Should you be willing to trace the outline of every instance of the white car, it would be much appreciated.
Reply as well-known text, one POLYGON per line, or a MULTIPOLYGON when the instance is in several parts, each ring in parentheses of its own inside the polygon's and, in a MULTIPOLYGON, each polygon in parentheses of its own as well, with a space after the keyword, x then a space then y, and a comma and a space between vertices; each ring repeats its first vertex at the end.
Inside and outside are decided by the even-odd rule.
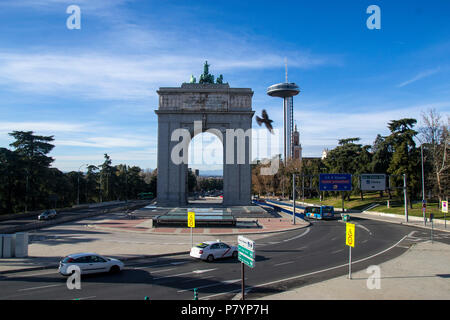
POLYGON ((219 240, 215 241, 208 241, 200 243, 195 246, 191 248, 190 255, 192 257, 204 260, 211 262, 217 259, 230 257, 237 258, 238 254, 238 250, 236 246, 231 246, 224 243, 219 240))
POLYGON ((77 254, 72 254, 65 257, 60 261, 59 268, 59 273, 64 276, 68 276, 73 273, 68 271, 69 266, 75 265, 79 267, 82 275, 86 274, 107 272, 114 273, 120 272, 123 269, 124 265, 121 261, 116 259, 104 257, 100 255, 93 253, 79 253, 77 254))

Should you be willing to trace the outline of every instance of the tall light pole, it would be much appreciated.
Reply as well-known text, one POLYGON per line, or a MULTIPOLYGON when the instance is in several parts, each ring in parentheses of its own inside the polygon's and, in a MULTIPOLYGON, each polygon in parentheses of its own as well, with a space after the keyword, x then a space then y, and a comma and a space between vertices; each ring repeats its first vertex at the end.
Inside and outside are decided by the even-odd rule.
POLYGON ((295 226, 295 210, 296 212, 295 199, 296 195, 295 188, 295 173, 293 173, 293 187, 292 185, 293 191, 293 223, 295 226))
POLYGON ((425 194, 424 176, 424 172, 423 153, 423 144, 421 144, 421 160, 422 178, 422 209, 423 213, 424 225, 426 225, 426 219, 425 194))
POLYGON ((78 180, 77 195, 77 205, 79 205, 79 194, 80 188, 79 190, 80 184, 80 171, 82 166, 88 166, 87 164, 83 164, 79 167, 78 172, 78 180))
POLYGON ((408 208, 407 193, 407 189, 406 174, 403 174, 403 181, 404 185, 403 187, 404 191, 404 195, 405 211, 405 219, 407 223, 408 221, 408 208))

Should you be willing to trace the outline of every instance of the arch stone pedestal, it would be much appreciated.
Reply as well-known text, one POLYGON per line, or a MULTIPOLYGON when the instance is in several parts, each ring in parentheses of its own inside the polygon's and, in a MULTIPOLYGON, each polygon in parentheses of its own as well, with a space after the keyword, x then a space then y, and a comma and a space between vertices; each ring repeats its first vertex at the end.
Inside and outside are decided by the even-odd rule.
MULTIPOLYGON (((222 142, 223 148, 223 175, 224 183, 223 206, 251 205, 251 127, 253 114, 252 105, 253 90, 246 88, 230 88, 228 84, 197 84, 185 83, 180 87, 171 88, 163 87, 157 91, 159 98, 159 108, 155 112, 158 117, 158 160, 157 198, 158 206, 179 207, 187 204, 187 175, 188 165, 187 161, 179 164, 175 163, 172 158, 172 149, 181 143, 182 137, 173 141, 172 136, 176 129, 186 129, 190 139, 200 132, 198 128, 203 132, 207 131, 216 134, 222 142)), ((187 147, 179 154, 187 159, 187 147)))

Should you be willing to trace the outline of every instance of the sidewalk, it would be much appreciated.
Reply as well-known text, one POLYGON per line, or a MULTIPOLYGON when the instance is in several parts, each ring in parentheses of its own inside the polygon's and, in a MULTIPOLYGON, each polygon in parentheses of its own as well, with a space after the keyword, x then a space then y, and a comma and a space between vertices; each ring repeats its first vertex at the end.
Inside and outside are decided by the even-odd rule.
MULTIPOLYGON (((425 226, 423 219, 416 217, 409 216, 407 223, 404 215, 389 214, 380 212, 365 211, 360 213, 349 213, 350 217, 362 218, 367 219, 378 220, 387 222, 400 224, 413 226, 431 230, 432 228, 431 222, 427 221, 425 226)), ((433 224, 433 230, 439 231, 450 232, 450 222, 447 223, 447 227, 443 221, 434 221, 433 224)))
POLYGON ((367 281, 370 276, 374 277, 373 273, 367 273, 365 269, 352 274, 352 280, 347 279, 347 275, 273 295, 265 296, 261 300, 321 300, 325 299, 342 300, 382 300, 386 299, 397 300, 411 300, 415 299, 424 300, 433 300, 450 299, 450 246, 442 243, 429 241, 415 244, 404 254, 380 265, 380 288, 369 289, 368 284, 375 284, 375 281, 367 281))

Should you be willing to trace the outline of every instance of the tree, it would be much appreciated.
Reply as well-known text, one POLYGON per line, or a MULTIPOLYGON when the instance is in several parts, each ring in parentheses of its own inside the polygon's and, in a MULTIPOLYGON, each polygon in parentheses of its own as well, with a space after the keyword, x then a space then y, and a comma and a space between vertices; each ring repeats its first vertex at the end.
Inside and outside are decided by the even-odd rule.
POLYGON ((434 109, 429 109, 426 113, 422 111, 422 119, 425 125, 419 129, 421 141, 425 156, 424 162, 428 163, 431 168, 431 175, 428 175, 429 186, 434 189, 439 199, 440 203, 447 190, 444 187, 444 179, 448 177, 450 166, 448 155, 449 150, 450 138, 449 133, 450 117, 447 118, 447 124, 443 123, 441 119, 441 115, 434 109))
POLYGON ((25 176, 25 170, 23 170, 24 165, 23 161, 17 153, 5 148, 0 148, 0 213, 9 213, 24 208, 24 201, 25 187, 23 183, 25 176))
MULTIPOLYGON (((414 139, 418 132, 412 129, 417 122, 417 120, 409 118, 390 121, 388 127, 392 133, 386 138, 386 142, 390 144, 393 151, 392 157, 387 172, 393 176, 393 178, 400 186, 403 174, 405 174, 407 178, 407 187, 409 197, 412 197, 418 193, 419 187, 420 157, 420 153, 417 149, 414 139)), ((409 201, 411 207, 412 209, 412 201, 409 201)))
POLYGON ((37 209, 37 198, 42 196, 43 182, 50 164, 55 160, 47 155, 55 146, 50 143, 54 140, 53 136, 42 136, 34 135, 32 131, 14 131, 8 134, 16 139, 10 146, 14 147, 21 160, 25 162, 26 182, 25 180, 26 188, 26 203, 30 196, 32 210, 37 209))
MULTIPOLYGON (((350 173, 354 175, 360 174, 368 170, 369 170, 369 165, 371 161, 371 155, 369 152, 370 146, 364 146, 354 143, 360 140, 360 138, 354 138, 342 139, 338 141, 338 146, 330 151, 324 161, 325 166, 329 173, 350 173)), ((360 193, 362 198, 362 193, 359 186, 358 179, 354 179, 353 184, 353 190, 360 193)), ((346 198, 350 201, 350 192, 343 192, 342 195, 344 199, 346 198)))

